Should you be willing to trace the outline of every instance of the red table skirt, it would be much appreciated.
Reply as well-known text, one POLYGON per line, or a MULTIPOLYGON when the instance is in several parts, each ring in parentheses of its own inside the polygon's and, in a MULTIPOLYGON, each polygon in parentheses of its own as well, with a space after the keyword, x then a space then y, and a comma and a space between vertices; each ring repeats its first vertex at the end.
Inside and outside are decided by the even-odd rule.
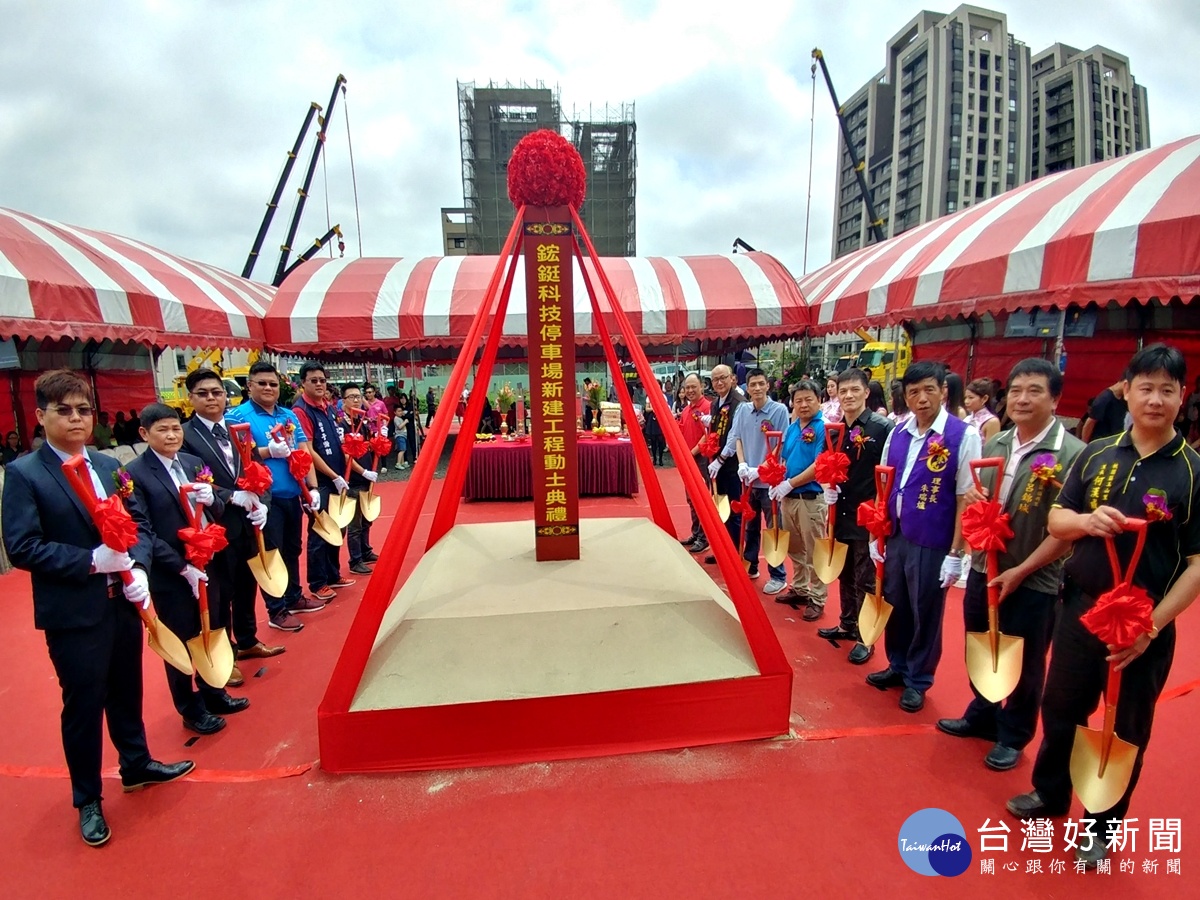
MULTIPOLYGON (((473 444, 463 495, 467 500, 516 499, 532 499, 531 442, 508 442, 498 439, 494 442, 473 444)), ((632 443, 613 439, 604 440, 580 438, 578 442, 580 495, 635 495, 638 490, 638 478, 632 443)))

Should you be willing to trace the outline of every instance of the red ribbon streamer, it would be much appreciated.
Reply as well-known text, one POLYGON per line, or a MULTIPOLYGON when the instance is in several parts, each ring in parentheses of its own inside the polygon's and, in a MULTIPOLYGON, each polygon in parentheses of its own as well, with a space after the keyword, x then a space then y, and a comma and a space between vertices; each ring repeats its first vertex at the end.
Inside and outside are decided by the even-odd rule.
POLYGON ((774 456, 770 456, 759 465, 758 472, 759 478, 768 485, 773 487, 781 483, 784 479, 786 475, 786 466, 782 463, 774 456))
POLYGON ((367 453, 369 448, 366 440, 359 432, 350 432, 343 437, 342 446, 343 451, 347 458, 356 460, 367 453))
POLYGON ((197 529, 190 527, 186 527, 178 531, 178 537, 186 544, 186 557, 191 564, 199 569, 204 570, 211 561, 214 555, 228 546, 225 530, 223 526, 214 524, 204 528, 197 529))
POLYGON ((288 458, 288 463, 290 472, 297 481, 301 481, 305 480, 309 471, 312 466, 312 461, 311 454, 307 451, 300 449, 294 451, 288 458))
POLYGON ((865 528, 873 537, 881 539, 887 537, 892 532, 892 525, 888 513, 886 502, 882 503, 868 499, 860 504, 857 511, 857 524, 865 528))
POLYGON ((126 552, 138 542, 138 528, 125 507, 120 496, 114 494, 97 503, 93 517, 100 533, 102 542, 111 549, 121 552, 126 552))
POLYGON ((1153 603, 1146 591, 1127 582, 1123 582, 1099 597, 1093 607, 1081 616, 1081 623, 1105 644, 1124 649, 1132 645, 1141 635, 1149 632, 1153 627, 1152 615, 1153 603))
POLYGON ((821 452, 817 457, 815 463, 815 482, 831 486, 837 486, 847 481, 848 477, 849 458, 844 452, 827 450, 821 452))
POLYGON ((262 463, 252 460, 245 464, 243 475, 237 481, 237 487, 260 497, 270 489, 272 484, 272 477, 269 469, 262 463))
POLYGON ((748 494, 739 499, 730 499, 730 506, 731 514, 743 514, 748 515, 752 514, 754 510, 750 502, 748 494))
POLYGON ((962 517, 962 535, 968 545, 974 550, 1003 552, 1006 548, 1007 542, 1014 534, 1009 524, 1010 518, 998 500, 981 500, 971 504, 964 509, 962 517))

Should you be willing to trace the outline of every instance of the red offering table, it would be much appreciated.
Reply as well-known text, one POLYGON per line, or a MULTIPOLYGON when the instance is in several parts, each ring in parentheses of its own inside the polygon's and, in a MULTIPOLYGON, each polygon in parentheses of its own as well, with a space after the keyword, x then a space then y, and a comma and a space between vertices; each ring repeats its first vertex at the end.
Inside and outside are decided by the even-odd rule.
MULTIPOLYGON (((469 467, 462 495, 469 500, 519 500, 532 498, 531 467, 531 445, 529 441, 507 441, 498 438, 495 442, 476 443, 472 448, 469 467)), ((579 485, 581 496, 619 495, 632 496, 638 492, 638 478, 632 443, 616 439, 599 439, 581 435, 578 439, 579 469, 579 485)))

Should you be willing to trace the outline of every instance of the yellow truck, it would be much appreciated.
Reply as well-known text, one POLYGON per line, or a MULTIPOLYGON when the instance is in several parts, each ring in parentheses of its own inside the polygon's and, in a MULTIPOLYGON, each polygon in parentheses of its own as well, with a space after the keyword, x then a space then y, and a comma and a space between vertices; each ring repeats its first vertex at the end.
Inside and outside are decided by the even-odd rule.
POLYGON ((881 342, 864 329, 856 329, 856 333, 867 342, 859 352, 855 361, 855 366, 869 373, 870 378, 879 382, 886 389, 892 378, 898 379, 902 377, 911 361, 911 348, 906 338, 898 346, 894 342, 881 342))
POLYGON ((193 410, 185 384, 187 375, 200 368, 210 368, 222 377, 222 382, 227 394, 227 403, 235 406, 241 403, 241 393, 242 385, 222 371, 221 364, 223 355, 221 350, 215 349, 198 352, 189 363, 185 374, 176 377, 172 388, 160 391, 160 401, 179 411, 184 418, 192 416, 193 410))

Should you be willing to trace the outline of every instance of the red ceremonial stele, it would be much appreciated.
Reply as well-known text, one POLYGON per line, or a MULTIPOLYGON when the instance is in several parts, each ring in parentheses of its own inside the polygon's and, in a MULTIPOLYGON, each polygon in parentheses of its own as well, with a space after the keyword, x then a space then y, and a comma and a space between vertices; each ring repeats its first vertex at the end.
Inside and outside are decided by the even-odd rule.
POLYGON ((573 275, 573 231, 570 210, 581 205, 584 195, 584 169, 578 152, 565 138, 544 129, 526 136, 516 145, 508 169, 508 194, 518 209, 524 207, 522 237, 525 266, 532 418, 532 484, 534 499, 535 555, 538 561, 579 559, 578 465, 576 407, 573 275))

